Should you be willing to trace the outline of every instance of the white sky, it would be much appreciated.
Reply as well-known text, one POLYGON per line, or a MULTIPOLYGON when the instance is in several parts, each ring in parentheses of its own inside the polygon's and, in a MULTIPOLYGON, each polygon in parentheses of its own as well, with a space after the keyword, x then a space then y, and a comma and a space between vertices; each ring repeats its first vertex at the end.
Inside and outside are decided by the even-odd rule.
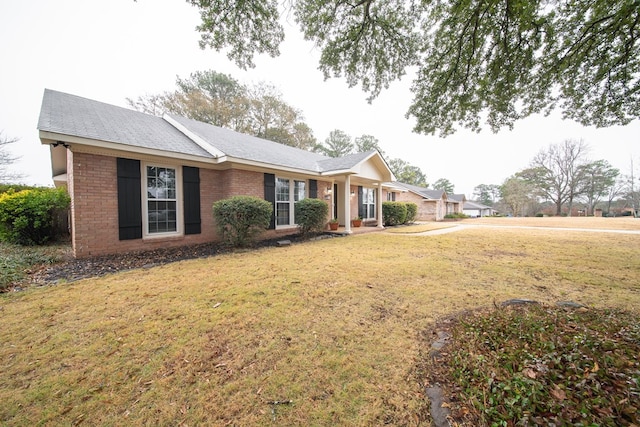
POLYGON ((210 69, 229 74, 246 85, 264 81, 279 87, 286 102, 301 110, 318 140, 323 141, 332 129, 341 129, 353 137, 369 134, 379 139, 382 149, 391 157, 399 157, 423 169, 430 184, 441 178, 448 178, 455 186, 455 192, 471 196, 474 187, 480 184, 500 184, 509 176, 526 167, 539 150, 567 139, 582 139, 591 147, 590 159, 606 159, 623 173, 629 173, 631 160, 640 165, 640 119, 627 126, 597 129, 561 120, 558 115, 550 117, 533 117, 517 123, 513 131, 504 130, 494 135, 488 128, 479 134, 463 130, 445 139, 412 133, 413 121, 404 117, 413 95, 409 92, 410 78, 396 83, 370 104, 366 103, 366 95, 358 88, 348 88, 343 79, 324 80, 317 68, 319 53, 294 30, 290 30, 278 58, 256 57, 256 68, 245 72, 238 68, 222 54, 198 48, 199 34, 194 30, 200 19, 197 10, 182 0, 91 0, 1 0, 0 6, 0 127, 4 136, 21 138, 10 150, 22 158, 13 168, 26 175, 25 182, 29 184, 52 185, 48 147, 41 146, 36 127, 44 89, 48 88, 120 106, 127 107, 125 99, 174 89, 176 75, 187 77, 191 72, 210 69))

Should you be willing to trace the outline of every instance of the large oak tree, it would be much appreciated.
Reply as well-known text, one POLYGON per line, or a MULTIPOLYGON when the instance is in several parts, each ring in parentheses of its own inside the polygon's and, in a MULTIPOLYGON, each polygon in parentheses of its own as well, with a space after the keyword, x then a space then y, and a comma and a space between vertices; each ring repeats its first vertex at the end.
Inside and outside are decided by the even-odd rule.
POLYGON ((197 28, 201 35, 200 46, 226 51, 229 58, 244 68, 254 66, 253 59, 256 54, 277 55, 285 34, 281 19, 293 17, 307 40, 312 40, 321 52, 319 66, 326 77, 344 77, 350 86, 360 85, 373 99, 393 81, 412 71, 417 72, 412 87, 414 98, 407 114, 416 118, 415 131, 428 134, 437 132, 446 136, 462 126, 478 131, 486 123, 494 132, 503 127, 512 127, 515 121, 531 114, 559 109, 567 117, 586 125, 605 126, 628 123, 640 116, 640 0, 290 0, 282 4, 277 0, 256 2, 223 0, 186 0, 200 10, 201 23, 197 28))

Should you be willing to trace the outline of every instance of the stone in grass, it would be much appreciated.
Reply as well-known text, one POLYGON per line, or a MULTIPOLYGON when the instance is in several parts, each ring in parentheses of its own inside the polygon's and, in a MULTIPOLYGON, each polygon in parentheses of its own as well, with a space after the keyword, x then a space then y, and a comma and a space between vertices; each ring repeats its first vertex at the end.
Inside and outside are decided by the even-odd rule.
POLYGON ((430 402, 430 413, 435 427, 449 427, 450 424, 448 420, 450 413, 443 394, 443 390, 439 386, 435 385, 426 388, 425 391, 430 402))
POLYGON ((534 300, 526 299, 511 299, 501 303, 501 306, 505 307, 507 306, 520 305, 539 304, 539 302, 534 300))
POLYGON ((292 240, 281 240, 277 242, 277 244, 279 247, 290 246, 292 242, 290 241, 292 240))
POLYGON ((560 301, 556 303, 556 305, 562 307, 579 309, 586 308, 586 306, 582 304, 571 301, 560 301))

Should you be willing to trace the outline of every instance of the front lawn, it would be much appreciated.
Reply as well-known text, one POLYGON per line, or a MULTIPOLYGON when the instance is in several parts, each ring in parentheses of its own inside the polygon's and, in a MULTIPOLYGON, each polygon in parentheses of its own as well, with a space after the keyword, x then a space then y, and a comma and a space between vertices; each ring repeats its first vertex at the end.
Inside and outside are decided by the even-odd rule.
POLYGON ((0 296, 0 424, 5 425, 254 425, 429 425, 429 408, 423 391, 427 381, 421 360, 430 348, 429 334, 439 318, 513 298, 530 298, 549 304, 568 299, 594 307, 610 307, 638 314, 640 303, 640 247, 637 235, 591 234, 540 230, 473 229, 437 236, 420 236, 373 233, 180 262, 0 296))

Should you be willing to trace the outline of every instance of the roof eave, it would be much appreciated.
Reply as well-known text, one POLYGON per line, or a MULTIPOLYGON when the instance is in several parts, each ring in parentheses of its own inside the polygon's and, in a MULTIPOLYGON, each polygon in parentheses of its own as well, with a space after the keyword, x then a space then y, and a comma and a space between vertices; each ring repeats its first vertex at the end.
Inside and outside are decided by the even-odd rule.
POLYGON ((74 144, 99 148, 109 150, 129 152, 138 154, 162 157, 169 157, 177 159, 199 162, 212 162, 215 164, 219 163, 220 159, 177 152, 134 146, 127 144, 118 143, 75 136, 40 130, 39 137, 43 145, 53 145, 59 142, 63 142, 69 144, 74 144))

